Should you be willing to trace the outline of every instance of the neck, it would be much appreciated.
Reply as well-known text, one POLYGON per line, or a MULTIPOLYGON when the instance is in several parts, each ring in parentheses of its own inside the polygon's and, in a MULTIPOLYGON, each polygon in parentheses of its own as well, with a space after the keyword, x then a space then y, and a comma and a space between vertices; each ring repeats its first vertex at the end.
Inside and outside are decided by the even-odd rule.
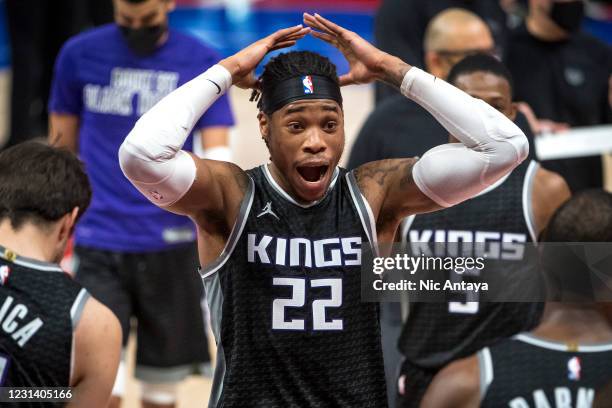
POLYGON ((601 343, 612 342, 612 328, 609 322, 597 308, 595 304, 589 303, 549 303, 546 304, 541 323, 533 332, 537 336, 560 342, 587 343, 601 343))
POLYGON ((564 40, 568 38, 569 34, 560 28, 550 20, 548 18, 540 17, 531 14, 527 17, 526 26, 529 33, 539 40, 547 42, 555 42, 564 40))
POLYGON ((5 220, 0 223, 0 245, 11 250, 20 256, 25 257, 44 262, 56 263, 55 253, 52 247, 49 243, 49 233, 44 231, 30 223, 25 224, 17 232, 12 228, 9 221, 5 220))

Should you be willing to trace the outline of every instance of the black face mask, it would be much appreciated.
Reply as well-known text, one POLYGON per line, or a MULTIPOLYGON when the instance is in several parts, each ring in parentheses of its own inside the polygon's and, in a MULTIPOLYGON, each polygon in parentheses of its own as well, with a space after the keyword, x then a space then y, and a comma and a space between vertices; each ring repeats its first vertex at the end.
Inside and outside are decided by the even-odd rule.
POLYGON ((119 26, 122 33, 130 49, 140 56, 146 56, 152 54, 157 48, 159 40, 167 30, 167 26, 163 24, 158 25, 143 27, 136 29, 124 26, 119 26))
POLYGON ((552 6, 550 17, 559 27, 570 33, 576 32, 580 28, 584 15, 584 5, 583 1, 579 0, 578 1, 564 2, 554 2, 552 6))

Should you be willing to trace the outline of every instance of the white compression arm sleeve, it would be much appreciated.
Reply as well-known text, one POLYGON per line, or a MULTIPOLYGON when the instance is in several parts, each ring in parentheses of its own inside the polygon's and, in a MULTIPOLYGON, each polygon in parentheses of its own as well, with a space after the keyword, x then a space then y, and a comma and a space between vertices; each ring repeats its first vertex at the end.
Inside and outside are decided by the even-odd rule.
POLYGON ((196 167, 192 157, 181 149, 199 118, 232 84, 231 74, 222 66, 215 65, 199 76, 180 87, 165 97, 140 118, 121 146, 119 152, 119 160, 122 171, 135 187, 156 205, 167 206, 176 202, 188 191, 195 179, 196 167))
POLYGON ((529 146, 524 133, 508 118, 482 100, 474 98, 449 84, 413 66, 406 74, 401 85, 401 93, 418 103, 427 110, 454 136, 463 143, 454 143, 438 146, 426 152, 413 168, 413 177, 416 184, 422 192, 438 204, 444 207, 455 205, 476 195, 513 169, 527 157, 529 146))

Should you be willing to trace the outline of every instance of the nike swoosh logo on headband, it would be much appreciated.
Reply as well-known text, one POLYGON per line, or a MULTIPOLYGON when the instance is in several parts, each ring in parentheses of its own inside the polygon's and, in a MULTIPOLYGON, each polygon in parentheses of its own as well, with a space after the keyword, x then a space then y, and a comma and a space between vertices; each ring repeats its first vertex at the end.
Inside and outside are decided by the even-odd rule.
POLYGON ((214 84, 217 88, 218 89, 217 94, 220 94, 221 93, 221 89, 219 85, 213 81, 209 79, 206 79, 210 82, 214 84))

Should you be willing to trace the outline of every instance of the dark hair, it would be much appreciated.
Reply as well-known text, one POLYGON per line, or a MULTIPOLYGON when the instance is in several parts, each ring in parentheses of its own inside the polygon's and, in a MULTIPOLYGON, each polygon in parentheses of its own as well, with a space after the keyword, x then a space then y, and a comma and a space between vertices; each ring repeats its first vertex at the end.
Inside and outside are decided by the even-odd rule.
POLYGON ((595 261, 596 252, 607 251, 606 247, 594 246, 587 250, 587 246, 578 244, 591 242, 600 243, 612 241, 612 194, 598 189, 584 191, 577 194, 561 206, 552 217, 542 234, 540 254, 540 264, 547 290, 548 299, 552 301, 575 302, 592 302, 601 291, 609 297, 610 291, 608 282, 595 277, 599 268, 605 268, 609 261, 595 261))
POLYGON ((453 66, 448 76, 447 81, 449 83, 455 85, 458 78, 462 75, 471 74, 475 72, 486 72, 502 78, 506 80, 510 86, 511 95, 513 88, 513 81, 511 73, 505 65, 496 58, 487 54, 480 53, 468 56, 453 66))
POLYGON ((565 203, 555 212, 542 235, 542 240, 548 242, 612 242, 612 194, 600 189, 592 189, 578 193, 565 203))
MULTIPOLYGON (((300 76, 313 75, 317 75, 326 77, 339 84, 336 67, 328 58, 316 53, 308 51, 293 51, 286 53, 282 53, 272 59, 265 65, 263 73, 260 77, 262 94, 269 93, 281 82, 287 79, 300 76)), ((257 106, 261 111, 262 107, 262 101, 260 98, 257 106)))
POLYGON ((63 216, 71 212, 75 207, 79 207, 79 218, 89 206, 91 198, 91 190, 87 176, 84 171, 83 165, 76 156, 67 150, 53 147, 39 142, 25 142, 0 152, 0 220, 8 218, 13 228, 18 229, 27 221, 41 226, 58 220, 63 216))

